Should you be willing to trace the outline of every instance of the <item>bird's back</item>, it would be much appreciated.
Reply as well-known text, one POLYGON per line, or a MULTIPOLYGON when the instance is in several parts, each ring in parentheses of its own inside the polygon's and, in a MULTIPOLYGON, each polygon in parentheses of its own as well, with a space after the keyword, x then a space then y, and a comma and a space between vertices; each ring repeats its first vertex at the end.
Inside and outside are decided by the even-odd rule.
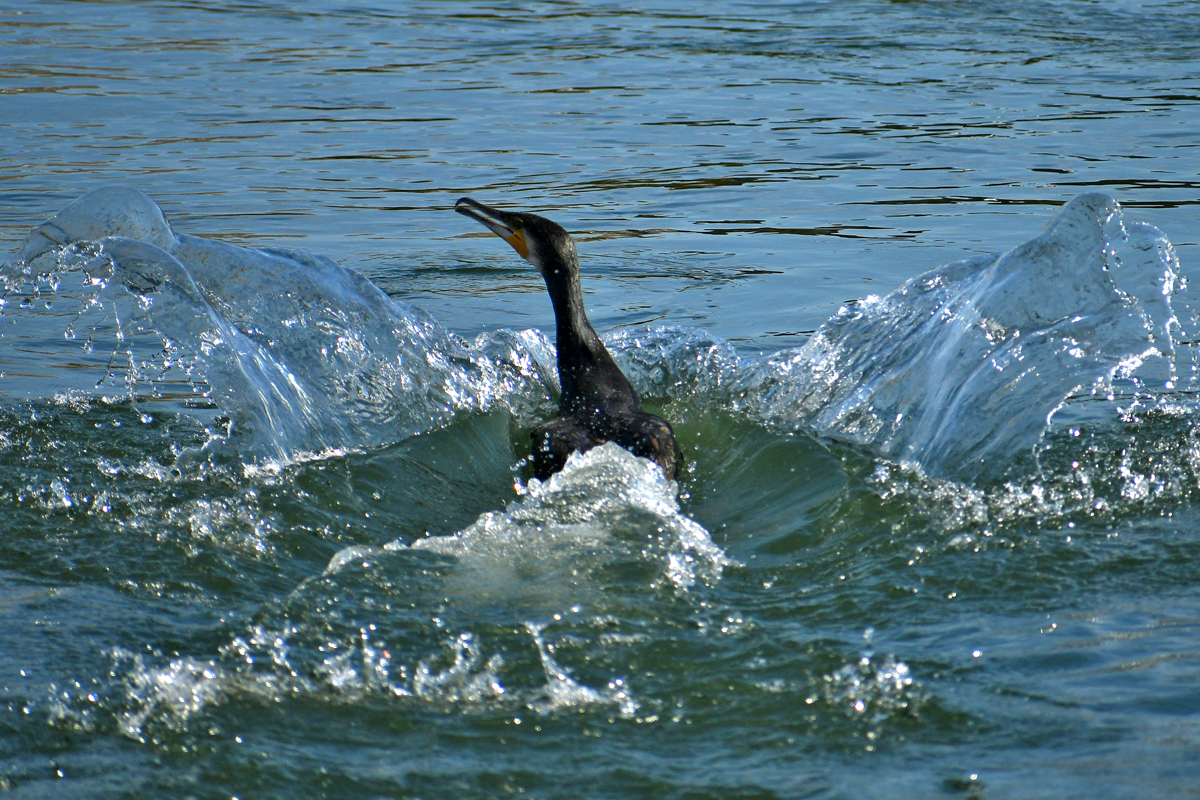
POLYGON ((544 480, 562 468, 572 452, 584 452, 607 441, 612 441, 638 456, 646 458, 659 465, 668 479, 677 478, 682 461, 682 455, 670 424, 663 419, 639 409, 606 419, 603 425, 594 426, 574 416, 562 414, 532 431, 533 447, 532 452, 535 476, 544 480))

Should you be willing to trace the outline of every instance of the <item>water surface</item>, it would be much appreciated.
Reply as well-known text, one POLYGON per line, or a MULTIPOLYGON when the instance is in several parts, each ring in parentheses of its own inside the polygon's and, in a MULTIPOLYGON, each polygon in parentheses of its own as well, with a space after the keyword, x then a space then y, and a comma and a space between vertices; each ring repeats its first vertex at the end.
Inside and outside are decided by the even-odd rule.
POLYGON ((0 10, 0 235, 6 254, 0 328, 0 615, 0 785, 17 796, 138 797, 1132 797, 1195 793, 1200 737, 1196 508, 1195 304, 1186 285, 1197 254, 1198 11, 1157 2, 730 4, 425 3, 395 9, 357 4, 13 2, 0 10), (451 208, 458 196, 547 213, 577 235, 590 315, 649 402, 678 429, 691 469, 676 488, 621 450, 600 449, 545 485, 529 481, 527 431, 554 408, 550 306, 536 272, 451 208), (30 232, 88 192, 112 185, 54 225, 30 232))

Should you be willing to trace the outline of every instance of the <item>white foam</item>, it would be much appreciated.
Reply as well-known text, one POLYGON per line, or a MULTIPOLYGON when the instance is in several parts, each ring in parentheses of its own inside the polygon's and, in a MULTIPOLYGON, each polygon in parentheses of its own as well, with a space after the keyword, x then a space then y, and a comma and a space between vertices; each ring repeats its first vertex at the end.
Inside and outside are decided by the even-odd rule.
POLYGON ((716 581, 729 560, 700 524, 682 514, 675 496, 676 487, 657 466, 611 443, 571 456, 563 470, 545 481, 531 481, 525 495, 510 503, 503 512, 485 512, 471 526, 452 536, 436 536, 416 541, 411 547, 454 556, 472 572, 476 593, 505 592, 507 588, 524 582, 542 585, 576 586, 591 567, 605 562, 605 554, 636 552, 636 557, 658 563, 665 579, 683 590, 700 580, 716 581))

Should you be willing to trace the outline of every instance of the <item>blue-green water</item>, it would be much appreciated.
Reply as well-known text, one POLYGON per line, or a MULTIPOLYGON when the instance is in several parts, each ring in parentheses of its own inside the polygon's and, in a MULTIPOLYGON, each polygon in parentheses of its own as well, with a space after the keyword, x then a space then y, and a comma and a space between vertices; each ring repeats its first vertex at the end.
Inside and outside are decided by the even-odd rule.
POLYGON ((1200 6, 1146 2, 713 4, 433 3, 404 5, 9 2, 0 9, 0 290, 0 791, 19 797, 1021 798, 1190 796, 1200 792, 1200 434, 1191 277, 1200 227, 1200 6), (678 430, 689 466, 678 486, 616 448, 596 450, 545 485, 528 480, 526 432, 553 411, 552 314, 537 272, 451 207, 462 196, 551 215, 578 238, 590 316, 648 401, 678 430))

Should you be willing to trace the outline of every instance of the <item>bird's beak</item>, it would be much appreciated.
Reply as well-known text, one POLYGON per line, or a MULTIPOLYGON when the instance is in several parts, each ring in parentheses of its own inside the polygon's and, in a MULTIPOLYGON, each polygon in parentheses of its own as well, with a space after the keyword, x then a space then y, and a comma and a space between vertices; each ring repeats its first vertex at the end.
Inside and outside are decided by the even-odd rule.
POLYGON ((454 210, 479 222, 510 244, 522 258, 528 258, 528 247, 523 234, 522 226, 514 223, 515 217, 509 213, 489 207, 470 198, 463 197, 457 201, 454 210))

